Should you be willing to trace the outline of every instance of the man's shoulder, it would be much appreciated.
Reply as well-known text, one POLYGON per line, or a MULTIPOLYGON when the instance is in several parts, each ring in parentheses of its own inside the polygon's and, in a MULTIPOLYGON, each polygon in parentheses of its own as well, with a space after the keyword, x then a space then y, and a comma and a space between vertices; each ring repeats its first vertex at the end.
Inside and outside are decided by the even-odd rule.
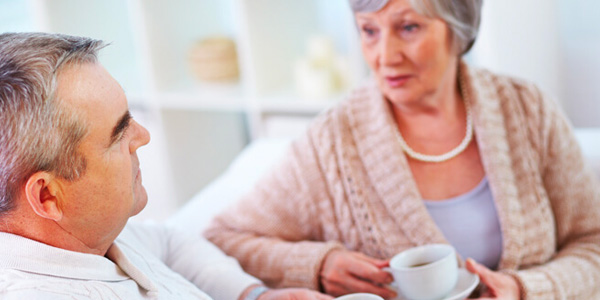
POLYGON ((169 229, 162 224, 147 221, 139 222, 133 221, 135 222, 128 222, 115 241, 115 244, 119 246, 123 251, 130 252, 131 250, 140 255, 158 256, 159 258, 162 254, 162 250, 169 244, 169 229))
POLYGON ((83 299, 88 299, 92 298, 89 287, 86 287, 84 283, 70 279, 39 274, 12 269, 0 268, 0 299, 13 300, 20 300, 24 299, 31 300, 53 299, 57 300, 66 299, 72 300, 83 299))

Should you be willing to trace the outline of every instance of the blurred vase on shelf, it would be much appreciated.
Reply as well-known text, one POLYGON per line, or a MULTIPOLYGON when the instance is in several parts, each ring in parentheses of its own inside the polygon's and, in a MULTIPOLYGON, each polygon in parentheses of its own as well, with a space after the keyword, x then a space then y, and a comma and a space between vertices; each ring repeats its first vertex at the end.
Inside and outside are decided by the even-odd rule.
POLYGON ((306 55, 298 59, 294 65, 294 78, 296 90, 301 97, 311 99, 326 99, 338 94, 349 86, 349 63, 347 58, 336 53, 333 41, 329 37, 322 35, 317 35, 309 38, 307 42, 306 51, 306 55))
POLYGON ((216 82, 230 82, 239 79, 239 70, 235 43, 232 39, 225 37, 209 37, 194 43, 189 52, 189 62, 190 68, 194 76, 201 81, 216 82))

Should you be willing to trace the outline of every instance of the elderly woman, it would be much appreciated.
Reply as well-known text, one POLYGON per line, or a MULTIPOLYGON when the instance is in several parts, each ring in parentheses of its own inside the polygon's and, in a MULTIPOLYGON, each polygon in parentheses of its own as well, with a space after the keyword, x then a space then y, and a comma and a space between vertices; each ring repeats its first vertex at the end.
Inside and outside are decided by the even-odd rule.
POLYGON ((304 136, 293 143, 286 158, 236 206, 217 217, 205 235, 230 255, 237 257, 246 270, 274 286, 299 286, 322 290, 334 296, 358 291, 375 293, 387 298, 394 297, 394 292, 385 287, 392 279, 383 269, 393 255, 408 248, 429 243, 451 243, 466 262, 466 268, 479 275, 487 289, 482 297, 494 299, 600 299, 600 184, 585 163, 569 123, 556 105, 531 84, 467 66, 460 58, 474 42, 480 19, 482 0, 350 0, 360 33, 363 52, 375 79, 353 92, 347 100, 317 118, 304 136))

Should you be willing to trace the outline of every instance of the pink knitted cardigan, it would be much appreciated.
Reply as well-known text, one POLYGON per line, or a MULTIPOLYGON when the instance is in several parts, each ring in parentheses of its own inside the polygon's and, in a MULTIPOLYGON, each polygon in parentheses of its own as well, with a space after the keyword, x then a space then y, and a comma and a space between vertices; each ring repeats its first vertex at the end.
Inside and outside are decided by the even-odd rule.
MULTIPOLYGON (((409 247, 431 243, 448 243, 428 214, 396 137, 397 131, 389 106, 372 82, 353 92, 347 101, 319 116, 304 136, 293 143, 285 159, 237 204, 216 218, 204 234, 228 254, 237 258, 246 270, 272 286, 298 286, 319 289, 319 270, 327 253, 333 249, 344 248, 359 251, 374 257, 388 258, 409 247)), ((503 249, 499 269, 517 278, 523 289, 523 299, 600 299, 600 186, 597 178, 586 165, 569 123, 554 102, 548 100, 531 84, 461 65, 461 71, 471 96, 475 131, 483 165, 497 206, 503 237, 503 249)))

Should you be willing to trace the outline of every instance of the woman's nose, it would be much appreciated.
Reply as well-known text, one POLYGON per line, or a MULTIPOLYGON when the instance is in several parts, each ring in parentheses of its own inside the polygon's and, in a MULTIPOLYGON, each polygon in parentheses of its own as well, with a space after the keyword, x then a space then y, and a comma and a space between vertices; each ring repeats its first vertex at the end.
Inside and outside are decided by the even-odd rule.
POLYGON ((404 58, 403 49, 403 42, 397 37, 392 33, 387 33, 382 36, 379 47, 380 54, 379 56, 380 60, 380 64, 384 66, 389 65, 394 65, 398 64, 402 62, 404 58))

